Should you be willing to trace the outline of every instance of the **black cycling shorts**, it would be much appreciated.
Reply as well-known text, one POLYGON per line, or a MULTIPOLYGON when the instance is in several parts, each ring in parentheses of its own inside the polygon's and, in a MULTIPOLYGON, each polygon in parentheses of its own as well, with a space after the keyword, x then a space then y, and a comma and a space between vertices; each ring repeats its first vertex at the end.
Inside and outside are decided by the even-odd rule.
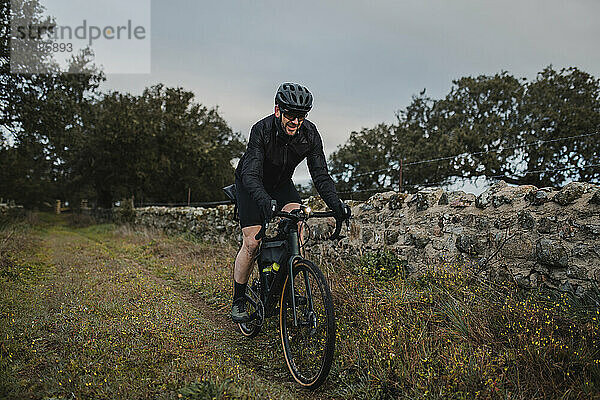
MULTIPOLYGON (((236 197, 238 208, 238 212, 241 228, 252 226, 261 225, 265 222, 261 220, 261 212, 257 203, 253 200, 248 192, 239 180, 236 178, 236 197)), ((277 201, 277 206, 279 212, 286 204, 293 203, 301 203, 301 199, 291 179, 289 181, 278 188, 266 192, 271 196, 271 198, 277 201)))

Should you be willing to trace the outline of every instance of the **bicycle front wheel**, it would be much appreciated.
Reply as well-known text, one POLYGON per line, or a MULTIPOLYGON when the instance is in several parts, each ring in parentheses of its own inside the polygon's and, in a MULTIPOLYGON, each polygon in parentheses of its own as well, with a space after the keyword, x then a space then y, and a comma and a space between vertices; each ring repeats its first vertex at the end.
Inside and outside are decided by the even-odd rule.
POLYGON ((334 309, 329 287, 322 272, 311 262, 301 258, 294 265, 293 271, 296 314, 298 320, 294 321, 291 285, 289 276, 285 278, 280 303, 280 334, 286 363, 295 381, 307 388, 314 389, 320 386, 326 378, 330 370, 334 353, 336 331, 334 309))

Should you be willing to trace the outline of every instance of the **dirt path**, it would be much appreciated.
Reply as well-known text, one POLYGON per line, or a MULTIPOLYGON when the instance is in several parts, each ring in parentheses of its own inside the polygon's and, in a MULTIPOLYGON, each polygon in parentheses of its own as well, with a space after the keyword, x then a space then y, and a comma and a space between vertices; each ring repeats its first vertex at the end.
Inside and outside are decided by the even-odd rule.
MULTIPOLYGON (((14 327, 23 329, 27 351, 21 363, 11 373, 27 376, 21 383, 4 389, 8 398, 37 398, 52 395, 79 398, 183 398, 212 398, 271 398, 282 399, 326 397, 325 392, 309 393, 295 386, 285 366, 277 332, 273 323, 267 325, 266 332, 251 340, 243 338, 228 318, 228 293, 215 301, 211 294, 218 290, 194 279, 211 259, 179 258, 181 242, 163 238, 158 241, 134 234, 116 235, 109 229, 73 229, 56 226, 39 233, 41 245, 26 262, 38 264, 38 273, 12 292, 2 292, 2 303, 14 301, 19 291, 22 301, 14 304, 8 312, 19 317, 14 327), (37 328, 36 321, 46 321, 37 328), (165 252, 175 257, 163 257, 165 252), (33 323, 31 330, 24 327, 33 323)), ((198 253, 198 245, 190 244, 191 249, 184 250, 198 253)))

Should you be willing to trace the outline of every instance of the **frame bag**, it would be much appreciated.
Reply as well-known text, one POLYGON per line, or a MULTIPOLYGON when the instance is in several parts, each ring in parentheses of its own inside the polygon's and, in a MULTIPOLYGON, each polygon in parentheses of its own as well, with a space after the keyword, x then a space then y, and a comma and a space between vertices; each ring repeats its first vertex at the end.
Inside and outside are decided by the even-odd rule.
POLYGON ((287 245, 287 241, 283 240, 274 240, 272 241, 263 241, 258 259, 258 264, 262 271, 263 267, 277 263, 281 266, 285 263, 288 253, 287 245))

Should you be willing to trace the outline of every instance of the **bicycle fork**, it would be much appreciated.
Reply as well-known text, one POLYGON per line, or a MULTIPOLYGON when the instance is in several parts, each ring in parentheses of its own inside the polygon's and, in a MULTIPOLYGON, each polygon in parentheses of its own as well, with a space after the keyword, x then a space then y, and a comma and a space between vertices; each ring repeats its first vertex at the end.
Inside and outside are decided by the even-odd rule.
MULTIPOLYGON (((292 229, 289 234, 290 236, 290 242, 292 247, 290 252, 291 256, 288 262, 288 273, 291 289, 291 297, 294 322, 294 326, 298 327, 298 318, 296 308, 296 300, 294 280, 293 267, 295 261, 301 258, 299 249, 298 232, 296 229, 292 229)), ((305 282, 306 294, 310 311, 314 313, 312 294, 307 271, 303 271, 303 277, 305 282)))
MULTIPOLYGON (((298 259, 303 259, 298 255, 290 258, 288 265, 289 280, 291 287, 291 297, 292 305, 294 320, 294 326, 297 327, 298 325, 298 318, 296 310, 296 299, 294 282, 293 269, 293 265, 294 261, 298 259)), ((306 294, 307 299, 310 313, 314 313, 314 308, 312 296, 312 290, 309 282, 308 271, 302 271, 305 284, 306 294)), ((313 328, 317 321, 312 321, 313 328)))
POLYGON ((295 255, 291 257, 290 256, 288 270, 289 278, 291 289, 291 294, 292 306, 294 321, 294 326, 297 327, 298 325, 296 309, 296 300, 294 282, 293 267, 294 261, 301 258, 299 255, 295 255))

